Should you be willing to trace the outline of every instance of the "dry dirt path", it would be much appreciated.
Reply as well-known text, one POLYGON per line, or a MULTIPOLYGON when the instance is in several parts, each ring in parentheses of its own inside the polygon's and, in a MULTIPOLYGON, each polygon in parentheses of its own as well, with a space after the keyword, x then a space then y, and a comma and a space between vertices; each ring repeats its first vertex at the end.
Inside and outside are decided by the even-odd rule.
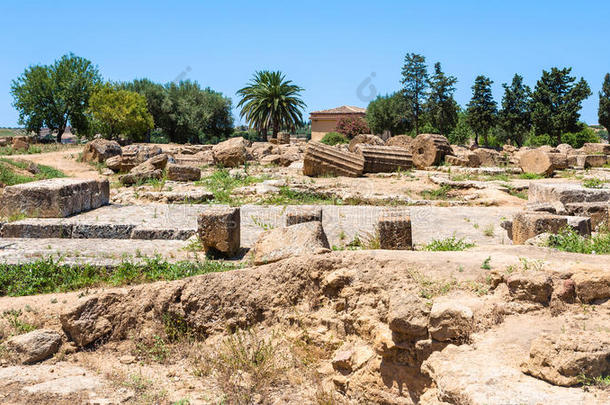
POLYGON ((69 177, 82 178, 98 178, 102 177, 100 173, 87 163, 78 162, 77 160, 79 153, 83 150, 80 147, 67 150, 54 152, 35 154, 13 155, 6 157, 12 159, 17 159, 30 161, 35 163, 52 167, 62 171, 64 173, 69 177))

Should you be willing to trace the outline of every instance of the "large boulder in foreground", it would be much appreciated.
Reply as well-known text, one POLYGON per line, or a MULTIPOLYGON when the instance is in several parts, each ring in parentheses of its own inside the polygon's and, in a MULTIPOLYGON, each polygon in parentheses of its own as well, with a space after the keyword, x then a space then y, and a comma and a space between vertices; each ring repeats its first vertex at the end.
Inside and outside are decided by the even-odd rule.
POLYGON ((82 161, 88 162, 103 163, 108 159, 115 156, 119 156, 123 153, 121 147, 118 142, 104 139, 96 139, 86 144, 82 153, 82 161))
POLYGON ((62 335, 56 331, 40 329, 24 334, 12 337, 7 342, 7 347, 12 351, 16 353, 20 361, 25 364, 29 364, 39 362, 47 359, 53 356, 59 349, 62 343, 62 335))
POLYGON ((245 163, 247 154, 246 147, 248 146, 248 142, 242 137, 234 137, 236 138, 231 138, 214 146, 212 150, 215 164, 225 167, 236 167, 245 163))
POLYGON ((423 169, 432 166, 439 165, 443 160, 446 155, 450 155, 452 153, 452 149, 446 137, 438 134, 419 134, 413 141, 411 145, 412 158, 414 166, 419 169, 423 169))
POLYGON ((587 330, 568 333, 542 335, 533 341, 530 348, 529 359, 522 364, 522 372, 544 380, 554 385, 567 386, 577 385, 583 382, 583 378, 591 379, 596 377, 605 376, 610 372, 610 334, 606 331, 587 330))
POLYGON ((0 216, 24 215, 28 217, 51 218, 61 218, 97 208, 104 205, 108 204, 110 191, 108 180, 81 179, 67 178, 56 178, 5 187, 3 192, 0 196, 0 216))
POLYGON ((550 153, 540 149, 534 149, 521 154, 520 159, 520 166, 524 173, 529 173, 546 176, 551 176, 555 170, 559 170, 567 168, 568 164, 567 156, 561 153, 550 153))
POLYGON ((320 221, 302 223, 283 228, 278 228, 267 231, 261 235, 252 250, 254 264, 258 265, 275 262, 289 257, 307 254, 316 254, 325 252, 329 250, 330 246, 320 221))

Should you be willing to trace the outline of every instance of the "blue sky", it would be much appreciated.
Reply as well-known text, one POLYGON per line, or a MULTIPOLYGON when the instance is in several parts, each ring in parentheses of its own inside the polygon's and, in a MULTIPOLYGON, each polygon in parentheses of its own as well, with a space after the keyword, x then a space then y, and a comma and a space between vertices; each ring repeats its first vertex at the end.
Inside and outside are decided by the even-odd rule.
POLYGON ((521 0, 503 1, 310 1, 306 2, 202 1, 54 1, 2 0, 0 7, 3 37, 0 43, 0 126, 17 126, 17 113, 11 105, 10 84, 28 65, 51 63, 63 54, 71 52, 89 59, 98 65, 104 78, 115 81, 146 77, 159 82, 170 82, 181 75, 217 90, 237 101, 235 92, 247 82, 254 71, 262 69, 282 70, 292 80, 306 89, 303 95, 308 112, 346 104, 366 107, 372 85, 376 93, 383 94, 399 89, 400 71, 405 53, 416 52, 425 55, 430 68, 437 61, 441 61, 444 71, 458 77, 456 99, 462 106, 469 101, 473 79, 480 73, 492 78, 495 99, 499 102, 502 96, 501 82, 509 82, 518 71, 532 88, 543 70, 553 66, 573 68, 573 74, 587 79, 594 93, 583 105, 582 118, 590 124, 597 123, 597 95, 605 73, 610 72, 610 1, 521 0))

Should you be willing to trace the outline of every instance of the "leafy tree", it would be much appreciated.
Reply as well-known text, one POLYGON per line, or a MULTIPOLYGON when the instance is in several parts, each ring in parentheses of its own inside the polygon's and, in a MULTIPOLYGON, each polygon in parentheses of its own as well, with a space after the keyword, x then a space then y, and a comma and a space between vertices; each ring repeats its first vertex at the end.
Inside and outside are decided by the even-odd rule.
POLYGON ((240 117, 245 118, 250 127, 264 133, 271 128, 274 139, 282 129, 293 130, 302 123, 302 110, 307 105, 302 101, 300 94, 304 89, 287 80, 284 74, 279 71, 257 71, 247 86, 239 90, 237 94, 242 97, 237 107, 241 108, 240 117))
POLYGON ((426 97, 426 92, 428 85, 428 74, 424 56, 414 53, 410 53, 405 56, 402 71, 402 78, 401 82, 403 87, 402 91, 407 104, 407 109, 410 120, 414 125, 416 136, 419 132, 419 125, 426 97))
POLYGON ((547 134, 556 140, 557 144, 561 143, 561 137, 562 133, 579 131, 578 123, 582 101, 591 95, 591 91, 586 81, 582 77, 577 83, 575 77, 570 76, 571 68, 559 69, 554 67, 549 71, 543 71, 541 79, 537 83, 532 98, 531 114, 533 127, 537 135, 547 134))
POLYGON ((344 135, 350 139, 358 135, 372 132, 371 131, 367 123, 363 118, 359 117, 343 117, 338 120, 336 127, 336 131, 344 135))
POLYGON ((206 142, 204 143, 214 142, 231 135, 233 128, 233 119, 231 113, 231 100, 220 93, 214 91, 209 88, 202 89, 197 82, 187 80, 179 83, 170 83, 165 86, 167 97, 163 104, 162 110, 163 112, 157 124, 169 138, 171 142, 182 143, 188 142, 195 143, 206 142))
POLYGON ((434 67, 435 71, 429 81, 430 92, 426 105, 426 111, 431 125, 439 130, 441 134, 446 135, 452 131, 456 126, 458 122, 458 113, 459 107, 453 96, 455 89, 455 85, 457 82, 457 78, 453 76, 448 76, 441 70, 441 65, 438 61, 434 67))
POLYGON ((349 139, 344 135, 340 133, 336 132, 328 132, 319 142, 332 146, 339 144, 344 144, 349 143, 349 139))
POLYGON ((523 145, 524 138, 531 128, 531 116, 529 111, 531 90, 528 86, 523 84, 523 77, 515 73, 510 86, 505 83, 502 85, 505 91, 502 101, 502 108, 499 113, 499 126, 506 132, 507 140, 512 141, 519 146, 523 145))
POLYGON ((467 114, 463 111, 458 111, 458 121, 456 126, 448 136, 448 139, 451 144, 465 145, 474 135, 474 134, 467 121, 467 114))
POLYGON ((475 143, 478 145, 479 136, 482 135, 484 140, 485 145, 488 145, 488 132, 494 125, 497 117, 497 105, 493 98, 491 87, 492 80, 482 75, 476 77, 474 85, 472 86, 473 94, 471 101, 467 104, 467 122, 475 134, 475 143))
POLYGON ((77 133, 88 133, 88 121, 85 113, 87 109, 90 97, 96 85, 100 83, 101 78, 97 68, 88 60, 74 55, 70 53, 61 57, 51 65, 37 65, 26 68, 23 74, 13 81, 11 87, 11 93, 14 99, 13 106, 19 111, 19 123, 25 126, 28 131, 40 132, 41 128, 47 127, 52 131, 57 131, 57 142, 61 142, 62 136, 69 123, 77 133))
POLYGON ((605 127, 606 131, 610 131, 610 73, 607 73, 605 76, 602 88, 602 90, 599 94, 599 103, 598 118, 599 124, 605 127))
POLYGON ((562 134, 562 142, 570 145, 575 148, 580 148, 586 143, 595 143, 600 142, 600 138, 593 129, 589 128, 585 123, 579 123, 580 130, 576 132, 566 133, 562 134))
POLYGON ((371 131, 376 134, 381 134, 385 131, 389 131, 393 135, 402 134, 411 131, 410 124, 406 119, 406 104, 402 93, 392 93, 394 94, 383 96, 379 96, 368 104, 366 115, 366 121, 371 131))
POLYGON ((130 91, 118 89, 107 83, 94 92, 91 97, 89 111, 93 119, 94 127, 100 131, 104 137, 111 139, 116 138, 120 135, 124 135, 133 140, 141 141, 144 137, 154 126, 152 115, 148 112, 146 98, 138 93, 130 91))
POLYGON ((132 91, 138 93, 146 98, 148 109, 153 117, 155 125, 155 128, 160 128, 162 123, 165 118, 164 105, 167 101, 168 96, 165 87, 161 84, 155 83, 148 79, 136 79, 131 82, 125 82, 118 85, 121 89, 132 91))

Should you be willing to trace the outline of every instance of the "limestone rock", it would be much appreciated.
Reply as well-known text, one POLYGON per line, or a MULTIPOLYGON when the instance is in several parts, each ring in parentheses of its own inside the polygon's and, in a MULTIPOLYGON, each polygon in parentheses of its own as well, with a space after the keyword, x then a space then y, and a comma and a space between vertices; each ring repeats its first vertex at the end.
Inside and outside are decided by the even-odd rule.
POLYGON ((391 294, 389 306, 388 319, 390 330, 401 335, 407 339, 412 340, 425 338, 428 334, 428 327, 430 310, 421 299, 414 295, 401 291, 397 291, 391 294))
POLYGON ((446 300, 435 301, 431 309, 429 325, 428 329, 432 338, 439 341, 462 341, 467 340, 473 328, 473 313, 470 308, 456 301, 446 300))
POLYGON ((39 362, 47 359, 53 356, 60 348, 62 341, 62 335, 56 331, 43 329, 39 329, 28 333, 12 337, 7 342, 7 346, 12 350, 16 352, 19 357, 21 362, 25 364, 29 364, 39 362))
POLYGON ((122 150, 118 142, 99 138, 87 143, 83 149, 82 156, 83 161, 101 163, 112 157, 122 155, 122 150))
POLYGON ((558 201, 565 205, 566 204, 580 202, 606 202, 610 201, 610 189, 606 188, 598 189, 586 188, 579 184, 571 183, 548 183, 532 182, 529 187, 528 194, 528 201, 531 203, 551 203, 558 201))
POLYGON ((305 154, 304 159, 303 174, 307 176, 328 175, 339 175, 351 177, 358 177, 362 175, 364 168, 364 158, 354 153, 341 151, 340 149, 317 142, 309 142, 305 154))
POLYGON ((252 250, 255 265, 270 263, 291 257, 306 254, 314 254, 327 252, 330 248, 326 235, 324 232, 321 222, 316 221, 302 223, 282 228, 272 229, 262 233, 252 250))
POLYGON ((370 173, 393 172, 399 170, 410 170, 413 166, 412 156, 407 150, 398 147, 376 146, 365 144, 360 144, 356 146, 355 151, 364 157, 364 173, 370 173))
POLYGON ((385 145, 385 142, 379 137, 375 135, 369 134, 361 134, 354 137, 349 143, 348 147, 349 151, 353 153, 356 152, 356 146, 363 144, 381 146, 385 145))
POLYGON ((419 134, 413 141, 411 145, 411 149, 413 157, 413 163, 416 168, 421 169, 431 166, 439 165, 446 155, 450 155, 452 151, 451 147, 446 137, 438 134, 419 134))
POLYGON ((260 161, 261 165, 280 165, 281 160, 281 156, 277 154, 270 154, 261 158, 260 161))
POLYGON ((410 250, 413 248, 412 241, 412 232, 411 219, 408 212, 396 211, 385 211, 380 217, 377 227, 377 231, 379 235, 380 249, 396 250, 410 250))
POLYGON ((286 214, 286 226, 296 225, 296 224, 316 221, 321 222, 323 213, 322 209, 318 207, 293 207, 288 210, 286 214))
POLYGON ((167 176, 169 180, 186 182, 191 181, 197 181, 201 179, 201 170, 197 167, 173 164, 167 164, 167 176))
POLYGON ((78 302, 72 307, 60 315, 60 319, 63 330, 69 338, 79 347, 84 348, 109 336, 112 332, 113 327, 111 321, 104 315, 109 308, 121 300, 123 296, 117 293, 103 293, 103 294, 85 299, 78 302))
POLYGON ((560 153, 548 153, 540 149, 535 149, 523 153, 520 158, 520 166, 524 173, 531 173, 539 175, 550 176, 557 170, 565 169, 568 165, 567 156, 560 153))
POLYGON ((216 145, 212 148, 215 163, 224 167, 236 167, 245 163, 246 159, 246 151, 247 141, 242 137, 233 137, 216 145))
POLYGON ((512 223, 512 238, 514 244, 524 244, 527 240, 545 232, 558 233, 560 229, 568 225, 567 217, 544 213, 542 212, 525 212, 516 214, 512 223))
POLYGON ((398 135, 392 137, 388 139, 385 145, 387 146, 400 147, 408 150, 409 151, 411 150, 411 146, 414 138, 408 135, 398 135))
POLYGON ((554 385, 571 386, 581 383, 581 376, 592 378, 607 375, 610 371, 610 335, 605 331, 572 331, 571 333, 559 334, 547 334, 534 339, 530 348, 529 359, 522 364, 522 372, 544 380, 554 385))
POLYGON ((591 303, 597 300, 604 300, 610 298, 610 273, 607 271, 591 269, 586 269, 586 270, 578 272, 571 277, 575 284, 576 295, 583 303, 591 303))
POLYGON ((549 303, 552 291, 552 281, 550 277, 543 273, 516 273, 510 275, 506 281, 511 296, 516 299, 541 303, 545 305, 549 303))
POLYGON ((495 150, 487 148, 478 148, 471 152, 478 157, 480 162, 480 166, 486 166, 490 167, 497 166, 501 163, 502 159, 501 154, 495 150))
POLYGON ((122 156, 121 155, 117 155, 109 158, 105 161, 107 168, 115 172, 119 172, 121 169, 122 160, 122 156))
POLYGON ((218 255, 226 257, 233 257, 239 252, 241 240, 240 237, 240 209, 228 207, 210 207, 199 216, 198 221, 198 230, 199 238, 204 247, 205 251, 213 255, 218 255))
POLYGON ((582 148, 585 153, 587 154, 610 155, 610 144, 604 143, 585 143, 582 148))

